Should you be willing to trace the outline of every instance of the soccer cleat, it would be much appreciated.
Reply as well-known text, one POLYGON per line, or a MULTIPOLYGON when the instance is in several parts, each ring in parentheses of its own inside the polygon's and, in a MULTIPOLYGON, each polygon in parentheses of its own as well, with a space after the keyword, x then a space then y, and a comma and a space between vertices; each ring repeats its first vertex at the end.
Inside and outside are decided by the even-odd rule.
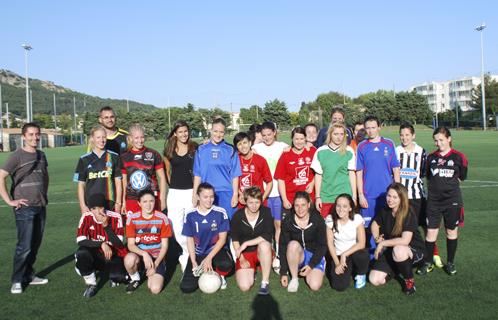
POLYGON ((130 281, 127 286, 126 289, 126 293, 129 294, 133 293, 139 286, 140 285, 140 281, 130 281))
POLYGON ((444 267, 444 269, 448 275, 452 276, 456 274, 457 272, 456 268, 454 263, 450 262, 448 262, 444 267))
POLYGON ((356 289, 360 289, 366 286, 366 275, 356 275, 355 278, 355 287, 356 289))
POLYGON ((269 284, 267 283, 263 283, 262 281, 260 288, 258 292, 258 295, 268 295, 269 293, 269 284))
POLYGON ((299 282, 298 278, 292 278, 289 283, 287 289, 288 292, 294 293, 298 291, 299 286, 299 282))
POLYGON ((94 296, 97 292, 97 286, 93 285, 88 285, 83 294, 84 297, 86 298, 90 298, 94 296))
POLYGON ((433 261, 434 265, 438 268, 442 268, 444 267, 441 257, 438 255, 434 255, 433 257, 433 261))
POLYGON ((203 266, 202 264, 192 269, 193 275, 196 277, 200 277, 204 271, 203 266))
POLYGON ((413 278, 408 279, 404 280, 405 282, 405 286, 403 291, 404 291, 406 295, 411 295, 415 293, 416 291, 415 283, 413 278))
POLYGON ((13 283, 11 287, 11 293, 14 294, 21 294, 23 291, 22 284, 20 283, 13 283))
POLYGON ((416 273, 419 275, 426 275, 428 273, 432 272, 434 268, 434 264, 432 263, 425 262, 422 266, 418 268, 416 273))
POLYGON ((119 286, 121 284, 118 282, 116 282, 112 280, 111 279, 109 283, 111 288, 114 288, 119 286))
POLYGON ((276 274, 280 275, 280 261, 278 256, 276 256, 273 261, 272 263, 272 267, 275 273, 278 273, 276 274))
POLYGON ((221 284, 220 288, 221 290, 225 290, 227 287, 227 282, 224 276, 220 276, 221 280, 221 284))
POLYGON ((36 277, 38 276, 33 276, 29 284, 32 285, 43 285, 48 283, 48 279, 44 278, 36 277))

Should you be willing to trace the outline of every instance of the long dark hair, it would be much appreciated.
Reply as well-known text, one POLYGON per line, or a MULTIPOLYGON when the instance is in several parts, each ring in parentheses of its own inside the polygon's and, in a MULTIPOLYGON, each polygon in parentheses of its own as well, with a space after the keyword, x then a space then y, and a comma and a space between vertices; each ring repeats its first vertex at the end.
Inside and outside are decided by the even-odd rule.
POLYGON ((395 223, 392 230, 391 235, 397 237, 401 237, 404 222, 410 213, 410 209, 407 190, 403 184, 394 182, 390 185, 387 190, 394 190, 397 194, 400 199, 399 207, 395 215, 395 223))
POLYGON ((338 199, 342 198, 346 198, 348 201, 351 208, 351 212, 350 210, 348 217, 350 221, 354 219, 354 213, 355 207, 354 202, 351 196, 352 195, 350 195, 346 193, 345 193, 338 195, 335 201, 335 205, 333 210, 331 212, 332 217, 333 221, 333 228, 335 232, 339 232, 338 229, 338 223, 339 217, 336 210, 337 206, 338 199))
POLYGON ((175 134, 180 127, 186 127, 189 133, 189 137, 187 141, 187 145, 188 149, 187 153, 191 156, 193 156, 195 152, 197 147, 197 143, 196 143, 190 139, 190 128, 187 122, 183 120, 179 120, 175 122, 175 123, 165 142, 163 154, 168 160, 171 160, 175 151, 177 147, 177 138, 175 134))

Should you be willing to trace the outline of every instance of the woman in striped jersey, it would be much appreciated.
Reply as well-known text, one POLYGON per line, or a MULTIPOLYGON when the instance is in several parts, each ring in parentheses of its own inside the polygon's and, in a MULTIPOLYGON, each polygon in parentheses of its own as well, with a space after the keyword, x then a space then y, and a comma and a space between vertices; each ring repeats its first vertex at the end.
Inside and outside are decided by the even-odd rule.
MULTIPOLYGON (((425 175, 427 156, 425 149, 417 144, 415 141, 416 136, 414 127, 410 123, 405 123, 401 125, 399 130, 401 145, 396 147, 396 153, 400 163, 400 174, 401 182, 406 188, 408 192, 409 203, 412 211, 416 214, 420 226, 426 231, 426 196, 424 190, 423 179, 425 175)), ((434 247, 434 264, 440 268, 443 266, 441 259, 439 256, 437 246, 434 247)))

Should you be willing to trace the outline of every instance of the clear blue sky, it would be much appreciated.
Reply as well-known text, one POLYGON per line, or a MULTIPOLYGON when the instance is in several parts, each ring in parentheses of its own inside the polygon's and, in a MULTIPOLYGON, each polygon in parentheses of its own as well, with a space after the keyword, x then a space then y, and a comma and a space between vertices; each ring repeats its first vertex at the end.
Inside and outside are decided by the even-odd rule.
POLYGON ((334 90, 353 96, 380 89, 407 90, 410 85, 432 80, 445 80, 463 76, 480 75, 480 37, 474 27, 485 21, 488 26, 484 31, 485 70, 498 74, 498 2, 494 1, 277 1, 214 1, 5 1, 0 7, 0 67, 24 75, 24 53, 20 45, 26 41, 35 48, 30 54, 30 75, 35 78, 49 80, 78 91, 103 97, 126 98, 160 106, 173 105, 185 105, 188 101, 202 107, 218 105, 228 111, 232 101, 234 110, 253 104, 264 105, 265 101, 277 98, 285 101, 291 111, 297 110, 301 101, 313 101, 319 93, 334 90))

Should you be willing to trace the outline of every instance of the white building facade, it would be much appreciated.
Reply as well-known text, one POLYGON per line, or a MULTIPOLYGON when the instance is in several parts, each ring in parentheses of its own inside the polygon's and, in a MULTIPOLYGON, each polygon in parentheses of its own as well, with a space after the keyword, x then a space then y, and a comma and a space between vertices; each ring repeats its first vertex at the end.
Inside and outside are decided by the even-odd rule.
MULTIPOLYGON (((426 97, 431 110, 438 113, 450 110, 455 110, 459 106, 462 111, 467 111, 471 109, 472 97, 472 90, 481 84, 481 77, 465 77, 448 81, 434 81, 421 84, 410 87, 409 91, 414 91, 426 97)), ((498 75, 490 75, 491 79, 498 81, 498 75)))

